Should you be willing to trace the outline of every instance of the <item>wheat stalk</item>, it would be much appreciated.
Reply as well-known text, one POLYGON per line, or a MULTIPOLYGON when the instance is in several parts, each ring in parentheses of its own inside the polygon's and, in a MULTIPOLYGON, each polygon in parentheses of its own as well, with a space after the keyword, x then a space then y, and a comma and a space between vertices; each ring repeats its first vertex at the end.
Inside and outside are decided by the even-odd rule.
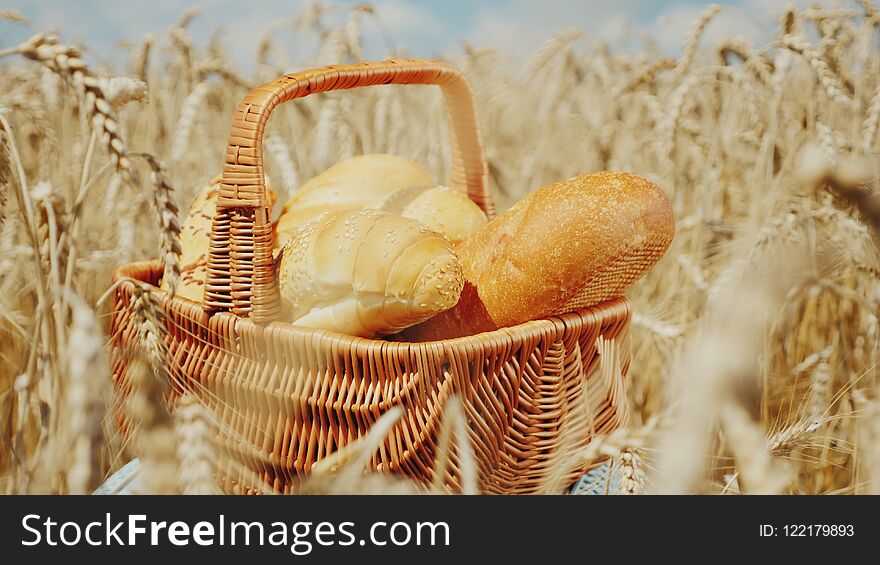
POLYGON ((779 466, 772 456, 762 429, 741 406, 729 402, 724 405, 721 414, 725 434, 735 458, 740 478, 739 483, 743 489, 755 494, 781 494, 788 485, 792 478, 788 472, 779 466))
POLYGON ((93 311, 77 296, 67 300, 73 309, 72 322, 66 346, 70 386, 66 401, 69 406, 68 432, 70 436, 72 459, 67 475, 68 489, 71 494, 89 494, 99 485, 102 478, 100 459, 103 439, 102 420, 104 408, 98 381, 110 371, 104 356, 102 334, 93 311))
POLYGON ((181 160, 186 153, 194 124, 199 110, 205 105, 205 101, 211 90, 210 82, 202 81, 195 86, 185 99, 181 107, 180 114, 175 129, 175 133, 171 150, 172 158, 176 161, 181 160))
POLYGON ((821 419, 826 410, 833 377, 831 368, 826 358, 819 362, 810 377, 810 385, 809 389, 807 413, 815 420, 821 419))
POLYGON ((98 82, 106 97, 112 106, 118 109, 130 102, 146 102, 148 99, 147 84, 142 80, 126 77, 114 77, 110 78, 99 78, 98 82))
POLYGON ((180 278, 180 271, 179 258, 181 253, 180 238, 181 228, 177 217, 179 211, 177 206, 174 202, 174 189, 168 178, 164 164, 148 153, 136 153, 132 155, 143 158, 151 168, 151 180, 154 187, 153 196, 153 202, 159 218, 160 236, 160 255, 163 265, 163 280, 167 281, 167 290, 169 297, 173 297, 180 278))
POLYGON ((619 463, 618 467, 619 473, 618 494, 625 495, 636 495, 641 494, 644 490, 646 478, 645 476, 643 458, 640 449, 635 448, 625 447, 621 451, 618 459, 619 463))
POLYGON ((316 60, 320 64, 327 65, 344 63, 348 61, 349 49, 348 39, 344 29, 334 29, 327 32, 324 37, 320 52, 316 60))
POLYGON ((634 313, 632 320, 634 325, 644 328, 652 334, 664 340, 676 340, 681 338, 685 331, 679 326, 672 324, 653 316, 643 313, 634 313))
POLYGON ((805 418, 790 426, 784 428, 770 435, 767 442, 769 450, 773 453, 783 455, 788 453, 800 445, 807 439, 811 437, 821 427, 824 422, 824 418, 805 418))
POLYGON ((561 31, 550 38, 539 50, 532 59, 526 66, 527 77, 530 79, 541 73, 554 58, 565 50, 571 42, 579 38, 583 35, 583 31, 578 29, 571 28, 561 31))
POLYGON ((637 427, 624 427, 618 428, 608 434, 594 436, 586 447, 580 449, 571 454, 571 460, 577 464, 593 462, 606 457, 619 457, 624 450, 641 449, 647 447, 666 417, 661 415, 653 415, 644 425, 637 427))
POLYGON ((830 167, 834 167, 837 163, 839 150, 835 138, 833 130, 828 125, 821 121, 817 121, 816 126, 819 142, 827 162, 830 167))
POLYGON ((12 22, 27 25, 30 23, 30 20, 21 13, 20 11, 12 9, 2 9, 0 12, 0 20, 12 22))
POLYGON ((148 82, 149 76, 149 70, 150 56, 154 39, 152 34, 145 35, 140 48, 134 62, 134 67, 137 78, 143 82, 148 82))
POLYGON ((214 444, 215 432, 211 423, 213 414, 191 394, 185 394, 177 400, 174 415, 178 441, 177 454, 180 465, 180 481, 183 494, 219 494, 215 477, 217 453, 214 444))
POLYGON ((291 157, 290 149, 281 137, 277 136, 269 136, 264 141, 264 146, 281 170, 283 184, 287 198, 293 195, 299 187, 299 176, 296 166, 291 157))
POLYGON ((685 76, 689 71, 699 46, 700 38, 708 25, 722 10, 721 5, 713 4, 705 9, 694 23, 691 28, 682 46, 682 54, 678 61, 675 71, 676 77, 680 78, 685 76))
POLYGON ((873 4, 872 0, 857 0, 864 10, 865 15, 868 19, 873 20, 880 18, 880 12, 873 4))
POLYGON ((187 28, 195 19, 203 15, 203 9, 199 6, 192 6, 184 11, 179 18, 174 27, 176 28, 183 29, 187 28))
POLYGON ((863 149, 865 153, 870 153, 874 143, 880 123, 880 84, 878 84, 870 103, 867 111, 862 130, 863 134, 863 149))
POLYGON ((110 104, 98 80, 81 59, 79 51, 73 47, 59 44, 56 36, 49 34, 38 34, 16 48, 17 52, 26 57, 39 62, 60 76, 70 79, 86 107, 93 130, 98 133, 119 173, 135 185, 139 182, 137 172, 129 160, 125 144, 121 137, 121 130, 110 104))
POLYGON ((341 115, 339 100, 335 97, 326 97, 321 107, 315 133, 315 151, 313 157, 319 170, 327 167, 336 161, 339 154, 339 144, 343 119, 341 115))
POLYGON ((129 404, 130 415, 137 426, 138 447, 141 454, 143 485, 147 493, 155 494, 177 493, 178 465, 172 419, 168 411, 165 399, 165 391, 167 387, 165 368, 168 356, 165 344, 165 333, 164 316, 160 305, 152 292, 137 286, 133 291, 130 305, 138 338, 136 350, 129 352, 127 369, 132 388, 129 404))
POLYGON ((861 464, 867 473, 867 493, 876 495, 880 493, 880 401, 876 399, 869 401, 865 398, 861 403, 864 414, 859 423, 858 430, 858 438, 860 446, 859 452, 862 456, 861 464))
POLYGON ((234 85, 242 88, 248 90, 252 88, 252 83, 234 71, 228 62, 219 58, 213 57, 208 59, 201 61, 195 66, 195 73, 199 80, 200 84, 204 84, 210 74, 215 74, 224 80, 234 85))
POLYGON ((134 355, 129 359, 127 369, 132 389, 132 394, 129 403, 130 414, 137 424, 137 445, 141 462, 140 483, 145 494, 173 494, 178 492, 178 466, 176 458, 175 441, 171 418, 165 405, 164 394, 165 385, 161 381, 161 376, 150 363, 140 355, 134 355))
POLYGON ((787 34, 781 38, 781 45, 787 49, 802 56, 810 65, 816 74, 821 86, 829 97, 845 107, 852 107, 856 104, 844 93, 844 88, 839 79, 833 72, 830 67, 812 47, 808 41, 793 35, 787 34))
POLYGON ((755 49, 751 44, 741 37, 734 37, 726 40, 717 46, 717 50, 721 59, 722 64, 726 64, 726 56, 728 53, 733 54, 740 58, 746 67, 754 72, 755 76, 759 78, 762 83, 769 85, 773 83, 773 72, 772 67, 765 57, 755 49))
POLYGON ((373 14, 374 10, 373 6, 367 3, 361 3, 356 5, 350 10, 345 27, 345 33, 349 52, 355 60, 361 60, 363 56, 361 34, 361 19, 364 14, 373 14))

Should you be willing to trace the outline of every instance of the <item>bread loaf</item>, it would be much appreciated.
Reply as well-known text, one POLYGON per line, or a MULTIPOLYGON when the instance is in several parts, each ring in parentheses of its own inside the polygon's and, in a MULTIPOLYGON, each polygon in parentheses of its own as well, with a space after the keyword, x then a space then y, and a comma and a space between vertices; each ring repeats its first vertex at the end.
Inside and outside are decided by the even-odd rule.
POLYGON ((411 186, 421 186, 433 184, 430 177, 418 164, 406 158, 393 155, 376 154, 359 156, 337 163, 302 185, 298 192, 287 201, 278 220, 276 227, 275 248, 280 249, 295 230, 323 212, 359 209, 379 203, 388 195, 397 190, 411 186))
POLYGON ((430 229, 446 235, 453 244, 459 244, 482 228, 488 221, 485 214, 465 193, 442 186, 414 186, 398 190, 390 194, 375 207, 418 221, 430 229))
MULTIPOLYGON (((211 227, 216 210, 216 201, 219 194, 220 176, 213 179, 197 196, 190 208, 189 212, 181 227, 180 239, 181 249, 180 261, 181 269, 181 278, 174 295, 197 302, 201 302, 207 273, 207 260, 209 248, 211 227)), ((276 195, 269 187, 266 179, 268 195, 270 206, 274 203, 276 195)), ((164 290, 168 290, 167 281, 163 278, 160 287, 164 290)))
POLYGON ((450 242, 442 235, 429 230, 417 222, 391 213, 368 209, 351 211, 325 212, 295 231, 283 248, 277 262, 277 279, 286 320, 300 326, 331 330, 356 336, 369 337, 394 333, 453 306, 459 298, 463 282, 461 266, 450 242))
POLYGON ((460 299, 455 307, 403 332, 400 338, 413 341, 437 340, 474 334, 591 306, 620 295, 658 261, 668 248, 674 236, 674 218, 668 198, 655 184, 637 175, 614 172, 601 172, 577 177, 545 186, 526 197, 457 247, 466 282, 460 299))

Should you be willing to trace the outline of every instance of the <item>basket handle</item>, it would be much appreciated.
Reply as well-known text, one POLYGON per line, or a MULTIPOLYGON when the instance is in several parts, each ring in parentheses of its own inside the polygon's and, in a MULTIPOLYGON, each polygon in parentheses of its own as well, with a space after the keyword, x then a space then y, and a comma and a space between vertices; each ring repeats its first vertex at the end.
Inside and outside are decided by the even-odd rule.
POLYGON ((264 178, 262 140, 265 128, 272 111, 283 102, 321 92, 382 84, 433 84, 442 88, 448 114, 451 143, 451 166, 448 185, 463 191, 491 218, 496 214, 488 183, 487 165, 484 159, 475 105, 470 87, 459 71, 444 62, 413 60, 388 60, 390 61, 330 66, 287 75, 255 88, 245 96, 235 112, 229 135, 215 215, 212 225, 207 277, 203 302, 207 311, 229 310, 241 317, 250 317, 255 323, 268 323, 276 318, 280 308, 272 251, 272 229, 264 178))

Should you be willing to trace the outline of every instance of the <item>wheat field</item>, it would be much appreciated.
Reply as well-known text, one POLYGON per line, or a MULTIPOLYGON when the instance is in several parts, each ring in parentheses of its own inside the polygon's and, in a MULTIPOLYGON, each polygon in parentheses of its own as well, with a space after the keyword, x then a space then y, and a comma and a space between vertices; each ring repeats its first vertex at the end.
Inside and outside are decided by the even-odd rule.
MULTIPOLYGON (((636 53, 615 53, 600 45, 585 50, 574 47, 577 31, 562 31, 525 62, 494 50, 464 45, 464 55, 450 61, 466 74, 476 94, 492 185, 501 210, 545 183, 603 169, 632 171, 651 178, 670 195, 677 219, 677 237, 664 259, 628 293, 634 307, 632 364, 628 384, 629 426, 594 440, 584 452, 560 454, 560 464, 612 456, 622 472, 616 493, 833 494, 880 493, 880 409, 878 351, 880 188, 880 11, 868 0, 847 7, 788 9, 773 26, 776 38, 765 46, 703 33, 723 7, 711 6, 695 21, 677 57, 669 58, 649 45, 636 53)), ((158 257, 173 274, 179 214, 220 170, 232 111, 249 88, 292 70, 362 59, 362 25, 382 15, 365 3, 342 15, 315 4, 307 11, 268 27, 258 43, 258 59, 245 66, 231 63, 219 39, 197 46, 187 29, 199 12, 187 11, 175 26, 127 43, 128 66, 115 69, 87 66, 87 49, 41 31, 21 45, 0 45, 0 481, 0 493, 86 493, 135 455, 144 463, 146 492, 216 493, 213 472, 218 451, 211 417, 199 403, 185 397, 173 415, 164 408, 162 384, 141 366, 131 410, 139 425, 134 443, 121 437, 111 411, 113 392, 107 352, 110 277, 119 264, 158 257), (277 46, 279 35, 295 33, 315 38, 322 48, 305 60, 286 61, 277 46)), ((384 86, 312 97, 286 105, 273 115, 266 145, 268 175, 282 202, 312 176, 341 159, 364 153, 394 153, 413 158, 440 181, 450 161, 442 99, 433 88, 384 86)), ((403 480, 361 473, 363 462, 355 454, 349 466, 317 468, 308 488, 316 492, 413 492, 417 487, 403 480)), ((143 305, 144 349, 155 352, 161 331, 148 302, 143 305)), ((363 442, 362 453, 375 448, 389 422, 380 422, 363 442)), ((0 18, 29 26, 23 15, 0 9, 0 18)))

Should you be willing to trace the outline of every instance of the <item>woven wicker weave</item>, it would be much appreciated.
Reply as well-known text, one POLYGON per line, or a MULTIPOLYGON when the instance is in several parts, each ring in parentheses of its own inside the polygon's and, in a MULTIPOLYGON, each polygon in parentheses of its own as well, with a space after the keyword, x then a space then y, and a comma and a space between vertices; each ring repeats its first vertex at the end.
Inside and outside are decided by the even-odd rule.
MULTIPOLYGON (((199 396, 221 423, 225 463, 220 470, 224 485, 232 491, 249 491, 253 476, 278 492, 290 492, 316 461, 366 434, 372 424, 392 406, 402 406, 406 412, 371 459, 374 469, 403 473, 426 482, 433 480, 435 451, 444 402, 452 393, 461 396, 469 423, 481 488, 488 493, 536 493, 552 474, 560 452, 584 447, 592 435, 610 432, 625 419, 624 382, 629 363, 629 306, 624 297, 577 312, 464 338, 430 343, 400 343, 358 338, 272 321, 279 310, 262 162, 262 134, 271 111, 282 102, 317 92, 379 84, 435 84, 443 88, 450 119, 452 167, 448 184, 466 192, 491 218, 494 214, 471 89, 457 71, 443 63, 406 60, 330 67, 293 74, 254 89, 237 108, 229 138, 217 214, 212 227, 208 277, 203 304, 165 295, 157 287, 162 274, 159 262, 132 263, 119 269, 111 327, 114 377, 120 395, 116 414, 124 432, 132 429, 123 404, 132 387, 126 374, 127 353, 137 339, 131 303, 138 288, 153 292, 164 307, 169 373, 174 386, 171 402, 183 390, 199 396), (600 370, 596 341, 600 335, 615 343, 622 371, 612 377, 600 370), (567 420, 585 419, 590 423, 574 438, 564 432, 567 420)), ((455 490, 461 485, 454 457, 445 483, 455 490)), ((585 463, 565 472, 568 485, 591 467, 585 463)))

